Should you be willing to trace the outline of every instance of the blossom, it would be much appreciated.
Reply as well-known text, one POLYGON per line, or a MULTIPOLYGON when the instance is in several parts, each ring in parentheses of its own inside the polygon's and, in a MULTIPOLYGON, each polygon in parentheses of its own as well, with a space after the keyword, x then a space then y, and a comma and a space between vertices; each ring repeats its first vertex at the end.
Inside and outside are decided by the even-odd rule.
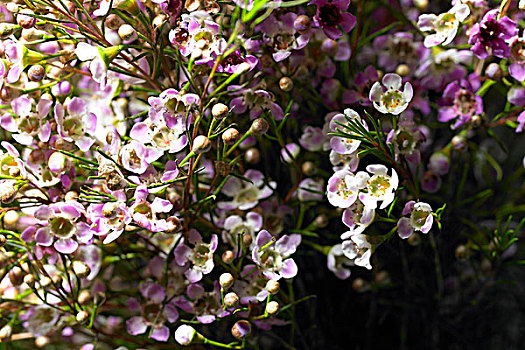
POLYGON ((343 253, 342 244, 337 244, 330 248, 327 257, 327 265, 328 269, 334 273, 339 279, 346 279, 350 276, 351 272, 348 266, 353 266, 354 264, 352 260, 351 260, 343 253))
POLYGON ((320 151, 322 147, 325 140, 325 136, 321 128, 310 126, 306 126, 304 129, 300 139, 299 138, 299 143, 302 147, 311 152, 320 151))
MULTIPOLYGON (((269 111, 275 120, 280 122, 284 117, 284 113, 282 109, 278 104, 274 102, 275 97, 267 91, 260 89, 255 90, 246 88, 235 92, 241 96, 233 98, 230 103, 230 107, 235 114, 243 114, 248 109, 250 112, 250 119, 256 119, 261 115, 263 111, 269 111)), ((227 89, 234 89, 239 88, 236 86, 231 86, 227 89)))
POLYGON ((338 153, 331 149, 329 157, 330 161, 333 166, 333 170, 336 171, 345 169, 351 171, 349 172, 354 172, 357 168, 359 164, 358 150, 357 150, 350 154, 342 154, 338 153))
POLYGON ((95 46, 82 42, 80 42, 75 49, 75 53, 80 61, 89 61, 89 67, 93 80, 100 84, 101 89, 105 87, 107 83, 108 68, 110 63, 124 48, 124 46, 120 45, 103 48, 95 46))
POLYGON ((35 213, 35 218, 42 221, 42 227, 37 230, 35 236, 36 243, 41 246, 48 247, 52 245, 59 252, 65 254, 71 254, 75 252, 79 246, 78 242, 83 243, 88 243, 94 235, 88 224, 79 220, 85 211, 83 205, 73 201, 56 203, 39 207, 35 213))
POLYGON ((298 268, 296 264, 290 256, 294 253, 301 241, 301 236, 297 234, 285 235, 274 243, 274 239, 268 231, 263 230, 257 235, 256 244, 252 251, 252 260, 260 267, 262 272, 267 278, 275 280, 282 278, 291 278, 296 276, 298 268))
POLYGON ((375 209, 370 208, 366 207, 359 201, 354 202, 350 207, 344 210, 342 218, 342 222, 350 229, 341 235, 341 239, 344 240, 355 234, 360 234, 373 222, 375 214, 375 209))
POLYGON ((190 345, 193 341, 194 338, 197 333, 195 329, 192 327, 188 325, 183 324, 179 326, 175 332, 175 339, 180 345, 185 346, 190 345))
POLYGON ((438 16, 431 14, 424 14, 419 17, 417 25, 421 31, 433 31, 436 33, 425 36, 424 45, 427 47, 432 47, 440 44, 447 45, 453 41, 457 33, 460 23, 464 21, 470 13, 470 9, 468 5, 464 4, 458 4, 450 9, 449 11, 438 16))
POLYGON ((438 120, 441 122, 447 122, 457 118, 457 119, 451 128, 455 129, 471 120, 472 116, 483 112, 483 103, 482 98, 475 93, 478 89, 480 85, 479 78, 474 72, 469 77, 469 79, 464 79, 450 83, 445 89, 443 95, 443 99, 440 101, 442 105, 438 113, 438 120))
POLYGON ((250 169, 243 176, 252 182, 242 181, 235 177, 230 177, 226 182, 222 189, 222 193, 233 198, 231 201, 217 203, 217 207, 224 209, 233 209, 237 208, 242 210, 246 210, 255 207, 260 199, 263 199, 271 195, 273 191, 272 188, 276 188, 276 182, 272 181, 268 183, 270 186, 266 185, 264 181, 264 175, 260 172, 256 170, 250 169))
POLYGON ((407 238, 415 231, 420 231, 423 233, 428 233, 432 227, 433 221, 432 209, 429 204, 421 202, 410 201, 406 203, 402 213, 405 216, 410 214, 409 218, 406 217, 400 218, 397 224, 398 232, 399 236, 403 239, 407 238))
POLYGON ((188 260, 191 262, 191 267, 184 273, 190 282, 195 283, 201 280, 203 275, 210 273, 214 267, 213 255, 218 245, 218 239, 217 235, 213 234, 209 244, 202 241, 202 236, 193 228, 189 233, 188 242, 194 246, 191 248, 185 244, 179 244, 174 251, 176 261, 179 266, 184 266, 188 260))
POLYGON ((366 235, 362 234, 355 234, 350 236, 350 239, 346 240, 342 242, 342 250, 344 255, 349 259, 353 260, 355 265, 365 267, 370 270, 372 267, 370 263, 370 260, 372 252, 372 246, 368 241, 366 235))
POLYGON ((248 248, 251 250, 255 244, 256 233, 260 232, 263 222, 263 218, 258 212, 248 212, 245 219, 238 215, 232 215, 226 218, 223 226, 224 230, 222 235, 224 242, 229 242, 236 254, 239 247, 239 239, 242 239, 243 234, 252 237, 252 242, 248 248))
POLYGON ((124 201, 118 201, 116 202, 109 202, 101 204, 92 204, 88 207, 87 214, 91 221, 92 222, 91 229, 95 235, 104 236, 103 244, 108 244, 114 241, 123 233, 125 226, 132 221, 132 217, 124 201))
POLYGON ((523 37, 514 36, 514 37, 510 39, 510 54, 511 62, 509 66, 509 73, 512 77, 521 82, 525 80, 525 38, 523 37))
POLYGON ((300 182, 297 192, 297 196, 300 201, 309 201, 316 200, 318 201, 323 199, 324 179, 315 180, 311 178, 306 178, 300 182))
POLYGON ((402 80, 400 76, 394 73, 388 73, 390 74, 385 74, 382 80, 383 86, 378 82, 374 83, 370 91, 369 97, 376 109, 384 114, 389 113, 397 115, 404 111, 407 107, 413 96, 413 90, 412 85, 408 82, 405 83, 403 91, 401 90, 402 80))
POLYGON ((169 213, 173 207, 172 203, 166 200, 156 197, 151 204, 147 200, 149 192, 145 185, 141 185, 136 188, 134 195, 135 200, 129 209, 129 213, 135 222, 141 227, 153 232, 159 232, 168 230, 168 224, 166 220, 157 218, 157 215, 161 213, 169 213))
MULTIPOLYGON (((345 109, 344 114, 340 113, 334 115, 331 120, 329 126, 331 132, 336 133, 341 133, 341 132, 353 135, 357 134, 351 130, 351 123, 359 123, 368 131, 368 126, 361 118, 357 112, 351 109, 345 109)), ((350 138, 342 136, 333 136, 330 140, 330 147, 336 152, 340 154, 345 154, 345 155, 354 153, 359 147, 362 142, 358 139, 350 138)))
POLYGON ((58 132, 63 139, 69 142, 74 142, 81 151, 86 152, 92 146, 95 141, 94 137, 86 136, 94 133, 96 131, 97 121, 97 116, 94 114, 88 111, 86 102, 78 97, 73 97, 67 105, 67 116, 65 113, 64 107, 59 103, 56 104, 54 108, 55 118, 58 132))
POLYGON ((359 188, 364 188, 367 192, 361 191, 359 195, 359 198, 367 208, 373 209, 377 208, 377 202, 382 201, 380 209, 386 208, 394 199, 394 191, 398 188, 399 180, 396 171, 392 168, 392 176, 387 176, 387 168, 383 165, 377 164, 375 165, 368 165, 366 170, 374 175, 370 177, 366 172, 360 172, 356 174, 356 178, 359 183, 359 188))
POLYGON ((317 11, 314 19, 314 23, 317 27, 321 27, 328 38, 336 40, 342 36, 339 25, 343 31, 347 33, 353 29, 356 23, 356 19, 352 14, 345 12, 349 6, 350 0, 334 0, 329 2, 328 0, 315 0, 308 3, 317 5, 317 11))
POLYGON ((330 204, 336 207, 343 208, 347 208, 351 206, 356 200, 358 195, 358 189, 357 184, 355 180, 355 175, 349 171, 344 169, 336 172, 331 176, 328 182, 327 189, 327 197, 330 204))
POLYGON ((510 48, 506 41, 518 33, 518 29, 515 22, 506 16, 503 16, 500 20, 497 19, 499 11, 498 9, 487 11, 480 23, 475 23, 471 30, 468 43, 473 46, 471 49, 474 54, 480 59, 486 59, 489 55, 489 50, 494 56, 502 58, 508 58, 510 55, 510 48))

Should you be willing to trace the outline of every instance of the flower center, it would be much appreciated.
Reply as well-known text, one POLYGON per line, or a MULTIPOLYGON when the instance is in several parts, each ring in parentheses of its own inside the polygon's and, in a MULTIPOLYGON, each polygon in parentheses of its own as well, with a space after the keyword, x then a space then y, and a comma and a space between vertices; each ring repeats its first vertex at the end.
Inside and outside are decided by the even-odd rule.
POLYGON ((50 224, 51 230, 53 234, 62 238, 67 238, 71 237, 74 231, 75 226, 71 222, 69 219, 62 217, 56 217, 52 219, 51 218, 50 224))
POLYGON ((401 93, 397 90, 392 90, 385 93, 384 93, 381 99, 382 104, 387 108, 390 109, 395 109, 401 105, 403 101, 403 99, 401 93))
POLYGON ((390 181, 389 183, 390 178, 383 175, 376 175, 374 176, 368 180, 367 185, 369 192, 374 196, 379 197, 383 196, 390 187, 390 181))
POLYGON ((326 4, 319 9, 319 17, 323 26, 329 27, 333 27, 337 25, 341 22, 342 18, 340 10, 338 7, 332 4, 326 4))

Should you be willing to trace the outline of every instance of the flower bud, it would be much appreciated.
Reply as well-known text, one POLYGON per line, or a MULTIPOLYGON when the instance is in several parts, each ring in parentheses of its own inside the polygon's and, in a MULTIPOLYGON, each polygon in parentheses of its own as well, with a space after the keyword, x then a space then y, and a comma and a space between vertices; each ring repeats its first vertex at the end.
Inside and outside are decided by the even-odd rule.
POLYGON ((278 281, 273 280, 269 280, 266 285, 266 290, 267 288, 268 292, 274 295, 278 293, 280 290, 280 285, 278 281))
POLYGON ((230 308, 237 306, 239 303, 239 298, 237 294, 233 292, 230 292, 224 296, 224 305, 230 308))
POLYGON ((20 216, 16 210, 10 210, 4 214, 4 225, 8 228, 13 228, 17 223, 20 216))
POLYGON ((10 281, 13 286, 18 286, 23 283, 24 274, 23 270, 18 266, 14 266, 8 273, 10 281))
POLYGON ((28 9, 24 9, 18 13, 16 20, 17 20, 17 24, 21 27, 25 29, 28 29, 34 26, 36 22, 36 18, 29 15, 34 15, 34 12, 28 9))
POLYGON ((233 261, 235 257, 234 254, 231 250, 226 250, 222 255, 222 261, 226 264, 231 264, 233 261))
POLYGON ((227 145, 232 145, 239 140, 240 135, 238 131, 234 128, 228 128, 227 130, 223 132, 222 137, 223 142, 227 145))
POLYGON ((270 301, 266 306, 266 312, 270 315, 275 315, 279 310, 280 306, 278 302, 274 301, 270 301))
POLYGON ((4 235, 0 234, 0 247, 6 246, 5 245, 7 241, 6 237, 4 235))
POLYGON ((258 118, 253 121, 251 126, 249 130, 250 130, 250 132, 256 135, 260 135, 265 133, 268 131, 269 125, 267 121, 266 120, 262 118, 258 118))
POLYGON ((327 216, 325 214, 321 214, 317 216, 314 221, 314 225, 319 228, 323 228, 327 226, 329 221, 327 216))
POLYGON ((86 289, 80 292, 78 296, 78 303, 81 305, 85 305, 89 303, 92 299, 92 295, 90 291, 86 289))
POLYGON ((452 138, 451 143, 452 146, 455 151, 462 151, 466 149, 467 145, 467 143, 465 137, 461 135, 456 135, 452 138))
POLYGON ((482 273, 487 275, 488 274, 491 272, 492 272, 492 264, 489 259, 485 258, 481 261, 480 265, 480 269, 482 273))
POLYGON ((410 68, 408 65, 404 64, 400 64, 396 69, 396 74, 397 74, 402 77, 404 77, 410 74, 410 68))
POLYGON ((167 16, 163 14, 159 14, 154 18, 152 22, 152 26, 155 28, 159 28, 160 27, 166 22, 167 18, 167 16))
POLYGON ((326 55, 331 56, 335 56, 339 48, 337 41, 327 38, 322 42, 321 47, 321 51, 325 53, 326 55))
POLYGON ((219 279, 219 283, 222 289, 227 290, 234 284, 234 277, 229 273, 224 273, 222 274, 221 274, 219 279))
POLYGON ((3 342, 8 341, 10 338, 12 334, 12 328, 10 325, 6 325, 0 329, 0 341, 3 342))
POLYGON ((311 26, 311 18, 305 15, 300 15, 295 19, 294 24, 294 29, 300 34, 304 34, 308 32, 310 30, 311 26))
POLYGON ((294 86, 292 79, 291 79, 288 77, 282 77, 279 81, 279 86, 282 91, 288 92, 292 90, 294 86))
POLYGON ((16 180, 5 180, 4 182, 0 183, 0 201, 3 203, 8 203, 12 202, 15 198, 18 191, 17 187, 16 186, 16 180))
POLYGON ((235 323, 231 330, 232 335, 237 339, 241 340, 247 337, 251 332, 251 325, 248 321, 244 320, 240 320, 235 323))
POLYGON ((17 3, 13 2, 10 2, 6 4, 6 8, 9 12, 13 13, 17 13, 19 10, 19 5, 17 3))
POLYGON ((63 281, 63 279, 61 275, 56 275, 52 277, 52 281, 54 285, 58 286, 62 285, 63 281))
POLYGON ((104 292, 100 291, 99 291, 97 292, 96 292, 93 298, 93 300, 94 304, 99 306, 105 303, 106 299, 106 295, 104 292))
POLYGON ((59 152, 53 152, 49 158, 48 162, 48 166, 51 171, 56 174, 64 172, 67 168, 68 165, 66 156, 63 153, 59 152))
POLYGON ((355 291, 359 292, 364 291, 367 286, 367 283, 364 279, 360 278, 356 278, 352 283, 352 287, 355 291))
POLYGON ((182 225, 180 219, 174 216, 172 216, 166 219, 168 227, 166 231, 171 233, 180 232, 182 229, 182 225))
POLYGON ((246 234, 246 232, 243 236, 243 243, 245 247, 249 247, 252 244, 253 240, 252 236, 250 234, 246 234))
POLYGON ((458 260, 464 260, 468 258, 469 253, 468 248, 464 245, 460 245, 456 247, 455 251, 455 255, 458 260))
POLYGON ((39 281, 39 283, 40 287, 45 289, 51 285, 52 284, 52 280, 48 277, 42 277, 39 281))
POLYGON ((437 152, 433 154, 432 154, 429 160, 429 164, 428 166, 429 170, 436 174, 440 175, 444 175, 448 173, 450 166, 450 158, 447 153, 441 152, 437 152))
POLYGON ((14 33, 19 27, 19 26, 9 23, 0 23, 0 38, 3 39, 7 38, 8 37, 14 33))
POLYGON ((208 152, 211 148, 211 142, 208 137, 207 137, 203 135, 198 135, 195 139, 193 143, 192 151, 196 154, 200 154, 208 152))
POLYGON ((413 232, 407 239, 407 243, 412 246, 416 246, 420 244, 421 242, 421 236, 415 232, 413 232))
POLYGON ((76 316, 76 319, 78 323, 83 323, 88 321, 89 315, 86 311, 82 310, 83 311, 78 312, 76 316))
POLYGON ((491 79, 494 80, 501 80, 503 76, 503 72, 499 64, 495 63, 490 63, 485 70, 485 75, 491 79))
POLYGON ((421 186, 423 190, 430 193, 434 193, 438 191, 441 186, 442 182, 441 177, 431 171, 426 171, 423 175, 421 179, 421 186))
POLYGON ((198 334, 194 328, 188 325, 182 324, 184 325, 179 326, 175 332, 175 339, 177 343, 183 346, 187 346, 191 344, 195 339, 198 334))
POLYGON ((72 264, 72 268, 75 274, 80 278, 86 278, 91 273, 91 269, 90 268, 86 263, 81 261, 75 260, 72 264))
POLYGON ((256 148, 249 148, 245 153, 245 161, 250 164, 254 165, 260 162, 261 156, 259 150, 256 148))
POLYGON ((132 41, 136 39, 137 39, 138 35, 136 31, 131 25, 127 24, 124 24, 119 27, 118 32, 119 37, 124 41, 132 41))
POLYGON ((46 34, 44 31, 38 29, 33 27, 34 28, 24 29, 22 30, 21 35, 22 38, 25 42, 30 43, 34 41, 40 40, 44 38, 46 34))
POLYGON ((113 30, 117 30, 124 22, 118 15, 114 14, 109 14, 106 19, 105 22, 105 26, 110 29, 113 30))
POLYGON ((314 163, 310 161, 307 161, 303 163, 301 167, 302 169, 302 171, 305 175, 310 176, 315 175, 317 172, 317 168, 314 163))
POLYGON ((23 282, 27 284, 29 287, 34 288, 35 284, 35 277, 31 274, 26 274, 23 279, 23 282))
POLYGON ((69 191, 65 194, 64 199, 66 201, 76 201, 78 198, 79 194, 75 191, 69 191))
POLYGON ((477 115, 473 115, 470 121, 471 125, 476 128, 477 128, 482 125, 483 119, 481 116, 477 115))
POLYGON ((45 336, 39 336, 35 338, 35 346, 39 348, 42 348, 50 344, 51 343, 51 339, 49 337, 45 336))
POLYGON ((28 71, 27 75, 28 75, 29 80, 33 81, 34 82, 40 82, 45 76, 45 68, 41 65, 33 65, 28 71))
POLYGON ((224 104, 220 103, 216 103, 212 108, 212 116, 217 119, 219 120, 223 119, 227 116, 229 111, 228 107, 224 104))
POLYGON ((387 271, 386 270, 382 270, 382 271, 377 272, 375 276, 374 277, 376 283, 381 284, 385 284, 389 282, 390 281, 390 277, 387 271))

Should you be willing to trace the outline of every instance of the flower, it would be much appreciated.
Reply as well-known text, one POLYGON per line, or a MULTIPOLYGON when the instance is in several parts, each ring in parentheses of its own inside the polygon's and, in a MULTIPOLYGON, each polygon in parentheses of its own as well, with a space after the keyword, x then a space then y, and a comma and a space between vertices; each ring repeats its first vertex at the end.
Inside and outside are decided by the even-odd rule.
POLYGON ((344 169, 335 172, 330 178, 328 182, 327 189, 327 194, 328 200, 333 206, 341 208, 347 208, 351 206, 356 200, 358 195, 358 189, 357 184, 355 180, 355 175, 349 171, 344 169))
POLYGON ((452 126, 452 129, 455 129, 471 120, 472 116, 483 112, 483 103, 482 98, 475 93, 480 86, 479 77, 473 72, 468 79, 464 79, 448 84, 444 91, 442 100, 440 101, 442 106, 439 110, 438 115, 438 120, 441 122, 446 122, 458 118, 452 126))
POLYGON ((377 202, 382 201, 380 209, 386 208, 394 199, 394 191, 398 188, 399 180, 396 171, 392 168, 392 176, 387 176, 387 168, 383 165, 378 164, 374 165, 368 165, 366 170, 374 175, 371 178, 366 172, 357 172, 356 177, 359 188, 364 188, 367 192, 361 191, 359 195, 359 198, 367 208, 372 209, 377 208, 377 202))
POLYGON ((464 22, 470 13, 470 9, 468 5, 464 4, 458 4, 450 9, 449 11, 438 16, 434 14, 424 14, 419 17, 417 25, 421 31, 425 32, 428 31, 434 31, 435 33, 426 36, 424 42, 425 47, 432 47, 440 44, 447 45, 453 41, 457 33, 460 22, 464 22))
POLYGON ((384 114, 389 113, 397 115, 406 110, 407 107, 413 96, 413 90, 412 85, 408 82, 405 83, 403 90, 400 90, 402 84, 402 80, 400 76, 394 73, 388 73, 390 74, 385 74, 382 80, 384 87, 378 82, 374 83, 370 91, 369 98, 377 110, 384 114))
POLYGON ((355 234, 360 234, 373 222, 375 214, 375 209, 367 208, 358 200, 351 205, 348 209, 344 210, 342 218, 342 222, 350 229, 341 235, 341 239, 344 240, 355 234))
POLYGON ((193 341, 197 333, 195 329, 189 325, 181 324, 174 333, 175 339, 180 345, 185 346, 190 345, 193 341))
POLYGON ((264 183, 264 175, 259 171, 251 169, 244 174, 245 178, 252 182, 242 181, 235 177, 230 177, 222 188, 222 193, 228 196, 233 197, 232 201, 217 203, 217 206, 222 209, 237 209, 245 210, 250 209, 256 206, 260 199, 266 198, 272 194, 272 187, 276 188, 276 182, 272 181, 269 182, 270 187, 264 183))
POLYGON ((409 218, 404 217, 399 219, 398 224, 397 222, 398 233, 401 238, 404 239, 408 238, 414 231, 420 231, 423 233, 428 233, 432 227, 433 221, 432 209, 430 205, 426 203, 420 202, 410 201, 406 203, 402 213, 405 216, 410 214, 409 218))
POLYGON ((506 41, 518 33, 516 22, 505 16, 497 20, 499 9, 494 9, 486 13, 480 23, 475 23, 470 32, 468 43, 474 46, 470 49, 480 60, 489 57, 489 52, 497 57, 504 58, 508 58, 510 55, 510 48, 506 41))
POLYGON ((324 181, 323 179, 315 180, 311 178, 306 178, 300 182, 297 192, 297 196, 300 201, 318 201, 322 200, 323 196, 324 181))
POLYGON ((372 246, 368 241, 366 235, 362 234, 355 234, 350 236, 350 239, 342 242, 342 251, 345 256, 349 259, 353 260, 356 265, 360 266, 365 267, 370 270, 372 267, 370 263, 370 259, 372 252, 372 246))
POLYGON ((105 87, 107 83, 108 68, 111 61, 124 49, 124 45, 120 45, 103 48, 95 46, 82 42, 80 42, 75 49, 75 53, 80 61, 90 61, 89 67, 93 80, 100 84, 101 89, 105 87))
POLYGON ((134 195, 135 200, 128 210, 133 220, 141 227, 153 232, 159 232, 168 230, 168 224, 166 220, 157 218, 157 215, 161 213, 169 213, 173 207, 172 203, 166 200, 156 197, 151 204, 147 200, 149 192, 145 185, 141 185, 136 188, 134 195))
MULTIPOLYGON (((334 115, 331 120, 329 126, 331 132, 336 133, 347 133, 353 135, 357 135, 351 129, 351 122, 361 124, 368 131, 368 126, 361 118, 357 112, 351 109, 345 109, 344 114, 340 113, 334 115)), ((347 155, 355 152, 359 148, 361 141, 357 139, 349 138, 341 136, 333 136, 330 140, 330 145, 333 150, 338 153, 347 155)))
POLYGON ((525 80, 525 37, 514 36, 514 37, 510 39, 510 57, 512 61, 509 67, 509 73, 512 77, 521 82, 525 80))
POLYGON ((36 243, 41 246, 48 247, 52 245, 59 252, 65 254, 71 254, 75 252, 79 246, 78 242, 87 243, 92 239, 93 233, 88 224, 79 220, 85 211, 81 203, 73 201, 55 203, 50 205, 43 205, 38 208, 34 215, 36 219, 44 221, 43 226, 36 231, 35 238, 36 243))
POLYGON ((347 33, 353 29, 356 23, 356 18, 351 14, 347 12, 342 12, 347 10, 349 6, 350 0, 334 0, 330 2, 327 0, 315 0, 308 3, 317 5, 317 11, 314 20, 314 25, 322 28, 327 37, 335 41, 343 35, 338 27, 340 26, 343 31, 347 33))
POLYGON ((73 97, 67 105, 67 116, 65 113, 64 107, 59 103, 56 104, 54 108, 55 120, 57 124, 57 130, 59 134, 65 141, 74 142, 80 150, 84 152, 88 151, 95 141, 95 139, 85 134, 95 134, 97 123, 97 117, 94 113, 88 112, 87 103, 83 100, 77 97, 73 97))
POLYGON ((242 235, 247 235, 253 238, 250 246, 245 248, 252 249, 255 244, 256 233, 261 229, 263 222, 263 218, 258 212, 248 212, 244 221, 241 216, 236 215, 232 215, 226 218, 223 227, 225 229, 222 236, 223 240, 231 245, 236 254, 239 247, 239 239, 242 239, 242 235))
POLYGON ((300 139, 299 138, 299 143, 302 147, 311 152, 320 151, 322 147, 325 140, 325 136, 321 128, 310 126, 306 126, 304 129, 300 139))
POLYGON ((339 279, 347 279, 351 274, 351 270, 346 266, 352 266, 354 265, 353 261, 348 258, 343 252, 342 248, 342 244, 339 244, 332 246, 328 253, 327 260, 327 265, 328 269, 334 273, 339 279))
POLYGON ((193 249, 184 244, 180 244, 176 247, 174 252, 176 261, 179 266, 184 266, 188 260, 191 262, 191 268, 185 271, 185 275, 191 283, 195 283, 201 280, 203 275, 211 272, 214 267, 213 255, 218 245, 218 239, 217 235, 213 234, 209 244, 203 243, 201 234, 193 228, 189 233, 188 242, 193 245, 193 249))
POLYGON ((257 236, 256 241, 256 245, 252 251, 252 259, 261 269, 263 274, 270 279, 277 280, 281 278, 293 278, 297 273, 298 269, 296 263, 289 256, 295 253, 297 247, 301 242, 301 237, 299 234, 285 235, 275 242, 275 238, 266 230, 261 230, 257 236))

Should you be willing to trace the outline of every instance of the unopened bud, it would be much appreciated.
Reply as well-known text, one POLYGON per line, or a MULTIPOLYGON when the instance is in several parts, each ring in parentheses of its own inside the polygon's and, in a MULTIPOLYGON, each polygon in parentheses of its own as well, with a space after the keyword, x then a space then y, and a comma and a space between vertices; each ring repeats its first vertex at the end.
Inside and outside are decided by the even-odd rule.
POLYGON ((467 247, 464 245, 460 245, 456 247, 455 251, 455 255, 458 260, 465 260, 468 256, 469 252, 467 247))
POLYGON ((51 339, 49 337, 45 336, 39 336, 35 338, 35 346, 39 347, 37 348, 42 348, 50 344, 51 343, 51 339))
POLYGON ((3 203, 9 203, 13 201, 17 194, 18 190, 16 186, 16 180, 7 180, 1 183, 0 184, 0 201, 3 203))
POLYGON ((83 290, 79 293, 78 297, 78 301, 80 305, 85 305, 89 303, 92 299, 92 296, 90 291, 88 290, 83 290))
POLYGON ((4 342, 5 341, 9 340, 12 334, 12 328, 10 325, 6 325, 0 329, 0 341, 4 342))
POLYGON ((483 121, 482 117, 478 115, 473 115, 470 122, 472 125, 473 126, 477 128, 477 127, 481 126, 481 125, 483 121))
POLYGON ((235 323, 231 330, 232 335, 237 339, 241 340, 247 337, 251 332, 251 325, 248 321, 244 320, 240 320, 235 323))
POLYGON ((152 22, 152 26, 155 28, 159 28, 160 27, 165 23, 167 19, 166 15, 163 14, 159 14, 154 18, 152 22))
POLYGON ((377 272, 374 278, 376 283, 381 284, 385 284, 389 282, 390 281, 390 277, 387 271, 386 270, 382 270, 382 271, 377 272))
POLYGON ((52 281, 55 286, 59 286, 62 285, 63 281, 63 279, 61 275, 56 275, 52 277, 52 281))
POLYGON ((490 260, 486 258, 485 258, 481 261, 480 265, 480 269, 483 274, 489 274, 491 271, 492 273, 492 264, 490 260))
POLYGON ((266 312, 270 315, 274 315, 279 311, 280 307, 279 303, 275 301, 270 301, 266 306, 266 312))
POLYGON ((491 79, 494 80, 501 80, 503 76, 503 72, 499 64, 495 63, 490 63, 485 70, 485 75, 491 79))
POLYGON ((137 32, 136 31, 131 25, 127 24, 124 24, 119 27, 118 32, 119 37, 124 41, 131 41, 135 40, 138 36, 137 32))
POLYGON ((96 291, 94 298, 93 297, 94 304, 99 306, 105 303, 106 301, 106 295, 104 292, 100 291, 98 291, 97 293, 96 291))
POLYGON ((317 168, 314 163, 310 161, 307 161, 303 163, 301 167, 302 169, 302 171, 305 175, 310 176, 315 175, 317 172, 317 168))
POLYGON ((352 283, 352 287, 355 291, 359 292, 364 291, 367 285, 367 283, 364 279, 360 278, 356 278, 352 283))
POLYGON ((212 116, 217 119, 219 120, 223 119, 227 116, 229 111, 228 107, 224 104, 220 103, 216 103, 212 108, 212 116))
POLYGON ((256 135, 260 135, 265 133, 267 132, 269 128, 269 124, 266 120, 262 118, 258 118, 253 121, 251 126, 249 130, 250 130, 250 132, 256 135))
POLYGON ((22 30, 21 35, 22 39, 26 42, 31 43, 31 42, 43 39, 45 35, 45 32, 36 28, 32 27, 32 28, 22 30))
POLYGON ((30 28, 34 26, 36 22, 36 18, 30 15, 34 15, 34 12, 28 9, 24 9, 18 13, 16 20, 17 20, 17 24, 21 26, 22 28, 26 29, 30 28))
POLYGON ((294 86, 293 81, 288 77, 282 77, 279 81, 279 86, 282 91, 288 92, 292 90, 294 86))
POLYGON ((311 26, 311 18, 305 15, 299 15, 294 21, 294 29, 300 34, 304 34, 306 33, 310 30, 311 26))
POLYGON ((421 236, 418 234, 414 232, 407 238, 407 243, 412 246, 416 246, 420 244, 421 242, 421 236))
POLYGON ((399 76, 404 77, 410 74, 410 68, 408 65, 404 64, 400 64, 396 69, 396 74, 401 75, 399 76))
POLYGON ((176 232, 180 232, 182 228, 181 220, 174 216, 171 216, 166 220, 168 225, 167 232, 171 232, 172 233, 176 232))
POLYGON ((234 254, 231 250, 226 250, 222 255, 222 261, 226 264, 231 264, 233 261, 235 257, 234 254))
POLYGON ((243 236, 243 243, 245 247, 249 247, 252 244, 253 240, 252 236, 250 234, 246 234, 246 232, 243 236))
POLYGON ((224 296, 224 303, 227 307, 231 308, 237 306, 239 303, 239 298, 237 294, 233 292, 230 292, 224 296))
POLYGON ((40 82, 45 76, 45 68, 41 65, 33 65, 28 71, 28 79, 34 82, 40 82))
POLYGON ((0 247, 6 246, 5 245, 7 241, 6 237, 4 235, 0 234, 0 247))
POLYGON ((326 55, 330 56, 334 56, 337 54, 339 47, 337 41, 327 38, 322 42, 321 47, 321 51, 325 53, 326 55))
POLYGON ((455 151, 462 151, 466 149, 467 145, 467 143, 465 137, 461 135, 456 135, 452 138, 451 143, 452 146, 455 151))
POLYGON ((220 275, 219 279, 219 283, 222 288, 222 289, 227 290, 234 284, 234 277, 229 273, 224 273, 220 275))
POLYGON ((89 315, 86 311, 82 310, 83 311, 78 312, 76 316, 76 318, 77 322, 82 323, 86 322, 88 320, 89 316, 89 315))
POLYGON ((184 325, 179 326, 175 332, 175 339, 177 343, 183 346, 187 346, 191 344, 195 341, 196 341, 199 335, 194 328, 188 325, 182 324, 184 325))
POLYGON ((208 137, 207 137, 203 135, 198 135, 194 140, 192 150, 195 154, 200 154, 208 152, 211 148, 211 142, 208 137))
POLYGON ((280 289, 280 285, 278 281, 273 280, 269 280, 266 285, 266 290, 267 288, 268 292, 274 295, 278 293, 280 289))
POLYGON ((68 165, 67 159, 65 155, 63 153, 59 152, 53 152, 49 158, 48 162, 48 166, 51 171, 56 174, 64 172, 67 169, 68 165))
POLYGON ((325 214, 321 214, 317 216, 314 221, 314 225, 319 228, 323 228, 327 226, 329 221, 327 216, 325 214))
POLYGON ((64 199, 66 201, 76 201, 78 198, 79 194, 75 191, 69 191, 65 194, 64 199))
POLYGON ((81 261, 76 260, 72 262, 72 266, 74 273, 80 278, 86 278, 91 273, 91 269, 90 268, 86 263, 81 261))
POLYGON ((31 274, 26 274, 23 279, 23 282, 27 284, 29 287, 34 288, 35 284, 35 277, 31 274))
POLYGON ((117 30, 124 22, 118 15, 114 14, 109 14, 106 19, 105 22, 105 26, 110 29, 113 30, 117 30))
POLYGON ((245 153, 245 161, 250 164, 254 165, 260 162, 261 157, 260 152, 257 148, 249 148, 245 153))
POLYGON ((223 132, 222 137, 223 142, 227 145, 232 145, 239 140, 240 135, 238 131, 234 128, 228 128, 227 130, 223 132))
POLYGON ((23 283, 24 274, 23 270, 19 267, 18 266, 14 266, 8 273, 10 281, 13 286, 18 286, 23 283))
POLYGON ((0 23, 0 38, 4 39, 8 37, 14 33, 14 32, 20 27, 16 25, 11 23, 0 23))
POLYGON ((39 283, 40 287, 45 289, 51 285, 52 284, 52 280, 48 277, 42 277, 39 281, 39 283))
POLYGON ((19 10, 19 5, 17 3, 13 2, 10 2, 6 4, 6 8, 9 12, 13 13, 17 13, 19 10))

